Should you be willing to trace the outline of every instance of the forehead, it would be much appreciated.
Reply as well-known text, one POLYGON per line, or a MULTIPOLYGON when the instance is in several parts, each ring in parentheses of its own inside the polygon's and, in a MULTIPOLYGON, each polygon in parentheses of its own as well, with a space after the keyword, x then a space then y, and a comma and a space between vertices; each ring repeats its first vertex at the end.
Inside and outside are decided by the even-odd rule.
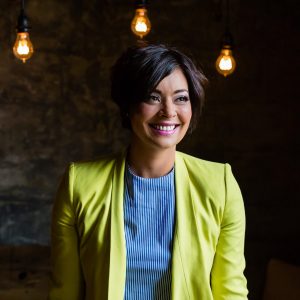
POLYGON ((175 91, 178 90, 188 90, 188 83, 186 78, 183 72, 180 68, 176 68, 167 76, 161 80, 155 89, 160 91, 167 90, 175 91))

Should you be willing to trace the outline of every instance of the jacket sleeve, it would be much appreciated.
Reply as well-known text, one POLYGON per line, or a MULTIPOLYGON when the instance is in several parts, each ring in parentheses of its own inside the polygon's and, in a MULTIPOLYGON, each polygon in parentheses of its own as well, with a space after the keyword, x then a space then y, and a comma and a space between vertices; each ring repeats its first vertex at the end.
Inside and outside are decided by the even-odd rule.
POLYGON ((80 264, 79 251, 79 244, 76 226, 76 218, 73 205, 73 193, 74 171, 74 165, 72 164, 65 174, 60 184, 54 204, 52 215, 51 242, 51 256, 52 270, 50 278, 50 289, 48 299, 51 300, 80 300, 84 299, 84 282, 80 264))
POLYGON ((246 279, 243 273, 245 268, 244 249, 245 223, 245 214, 243 201, 240 189, 231 171, 230 165, 226 164, 225 167, 225 198, 225 205, 221 224, 220 233, 216 250, 211 277, 212 293, 213 291, 214 300, 241 300, 247 299, 248 292, 246 279))

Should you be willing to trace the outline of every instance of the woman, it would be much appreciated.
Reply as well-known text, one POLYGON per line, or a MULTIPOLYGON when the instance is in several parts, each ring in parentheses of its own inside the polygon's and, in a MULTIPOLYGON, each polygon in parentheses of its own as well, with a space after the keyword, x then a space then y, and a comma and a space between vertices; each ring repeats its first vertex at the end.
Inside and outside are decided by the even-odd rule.
POLYGON ((128 49, 118 60, 112 70, 112 98, 119 105, 124 126, 131 129, 131 141, 127 151, 119 155, 113 155, 91 162, 71 164, 61 183, 53 210, 52 231, 52 252, 53 264, 52 281, 49 299, 81 300, 156 299, 196 300, 225 299, 247 299, 246 279, 243 274, 245 263, 243 254, 245 221, 242 197, 229 165, 205 161, 176 151, 176 146, 188 132, 194 129, 203 104, 206 79, 189 58, 177 50, 163 45, 148 45, 128 49))

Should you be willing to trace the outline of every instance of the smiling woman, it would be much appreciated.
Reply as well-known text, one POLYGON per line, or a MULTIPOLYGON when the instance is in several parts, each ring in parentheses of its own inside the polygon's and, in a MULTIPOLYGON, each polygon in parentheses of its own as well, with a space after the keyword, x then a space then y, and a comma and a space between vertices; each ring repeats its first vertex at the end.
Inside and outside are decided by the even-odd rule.
MULTIPOLYGON (((165 151, 166 158, 170 159, 170 164, 166 164, 166 168, 170 170, 173 165, 176 146, 182 139, 188 130, 192 114, 192 109, 189 97, 188 86, 186 78, 180 68, 177 68, 169 75, 164 78, 150 95, 149 97, 132 109, 129 116, 131 121, 132 135, 129 159, 134 170, 139 173, 136 166, 136 159, 139 153, 143 153, 143 161, 146 154, 152 156, 156 153, 160 155, 165 151)), ((152 174, 156 177, 164 175, 167 170, 162 170, 160 174, 152 174)), ((142 173, 144 168, 140 168, 142 173)))
POLYGON ((177 50, 163 45, 145 45, 127 49, 117 61, 112 70, 112 99, 119 105, 124 127, 131 129, 131 139, 127 151, 118 155, 111 155, 95 161, 71 164, 60 185, 53 210, 52 231, 52 257, 53 261, 52 280, 49 299, 88 300, 145 299, 204 300, 231 299, 247 299, 246 279, 243 274, 245 263, 243 251, 244 247, 245 219, 242 196, 229 165, 205 161, 176 151, 176 146, 186 134, 194 129, 203 106, 205 77, 189 58, 177 50))

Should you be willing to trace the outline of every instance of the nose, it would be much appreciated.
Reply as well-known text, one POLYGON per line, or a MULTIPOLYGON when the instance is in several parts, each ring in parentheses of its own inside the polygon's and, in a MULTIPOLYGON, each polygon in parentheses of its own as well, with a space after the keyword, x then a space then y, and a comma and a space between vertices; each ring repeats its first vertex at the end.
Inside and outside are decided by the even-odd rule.
POLYGON ((167 100, 162 102, 162 106, 160 112, 160 116, 166 117, 167 118, 171 118, 177 116, 176 107, 172 100, 167 100))

